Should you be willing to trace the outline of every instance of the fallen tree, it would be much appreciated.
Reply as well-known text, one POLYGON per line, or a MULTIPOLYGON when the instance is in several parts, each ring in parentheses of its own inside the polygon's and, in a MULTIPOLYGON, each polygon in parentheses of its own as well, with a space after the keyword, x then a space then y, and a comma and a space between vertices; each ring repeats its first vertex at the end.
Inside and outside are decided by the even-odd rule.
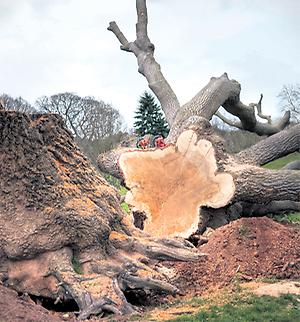
POLYGON ((291 114, 287 111, 279 121, 273 123, 271 117, 263 114, 262 107, 262 95, 257 103, 244 104, 240 99, 241 86, 236 80, 230 79, 226 73, 218 77, 212 77, 207 85, 202 89, 188 102, 181 106, 173 90, 162 73, 160 66, 154 58, 154 46, 149 39, 147 30, 148 16, 145 0, 136 0, 137 12, 136 39, 130 43, 115 22, 110 22, 108 29, 113 32, 121 44, 121 49, 134 54, 137 58, 138 70, 147 80, 150 88, 158 99, 163 109, 171 131, 167 139, 168 147, 162 150, 135 151, 124 147, 99 156, 98 162, 101 169, 123 179, 130 191, 127 196, 127 201, 138 210, 147 213, 143 230, 159 236, 179 236, 188 237, 193 231, 205 229, 206 223, 222 210, 224 214, 239 210, 245 212, 245 205, 256 205, 248 209, 282 210, 283 205, 290 205, 295 209, 299 209, 300 201, 300 171, 288 170, 273 171, 261 168, 260 166, 279 157, 298 150, 300 145, 300 124, 286 129, 291 114), (214 114, 232 126, 269 137, 236 155, 231 155, 226 152, 221 138, 216 135, 209 124, 214 114), (221 106, 229 113, 237 117, 238 121, 232 121, 220 114, 219 110, 221 106))
POLYGON ((179 292, 170 279, 173 273, 158 263, 164 260, 195 260, 201 256, 190 243, 183 240, 159 239, 146 234, 133 226, 131 218, 122 212, 118 194, 97 172, 78 148, 60 116, 52 114, 37 114, 27 115, 21 112, 0 110, 0 158, 1 162, 0 181, 0 283, 13 288, 20 293, 25 293, 41 298, 52 299, 52 303, 76 301, 80 312, 79 318, 84 319, 93 314, 102 315, 106 313, 126 314, 134 312, 135 308, 126 299, 127 293, 147 294, 151 291, 175 294, 179 292))

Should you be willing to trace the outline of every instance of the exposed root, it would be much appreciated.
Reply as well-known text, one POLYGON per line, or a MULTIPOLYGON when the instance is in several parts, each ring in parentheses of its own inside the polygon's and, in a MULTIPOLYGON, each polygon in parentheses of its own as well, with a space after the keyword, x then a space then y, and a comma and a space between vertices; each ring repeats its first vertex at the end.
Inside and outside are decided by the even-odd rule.
POLYGON ((79 251, 77 255, 83 274, 76 273, 72 264, 73 252, 71 248, 66 247, 56 251, 43 254, 34 259, 15 262, 10 265, 8 275, 13 276, 13 280, 8 279, 8 283, 18 290, 18 286, 22 288, 25 282, 35 284, 35 295, 39 295, 39 285, 46 296, 52 296, 53 299, 66 300, 74 299, 79 307, 78 319, 86 319, 94 314, 100 317, 110 314, 123 315, 138 313, 138 309, 128 302, 125 295, 129 292, 131 294, 143 292, 165 293, 175 295, 182 292, 172 284, 173 272, 160 264, 158 260, 190 261, 197 260, 200 255, 191 243, 182 240, 162 239, 154 238, 137 231, 131 231, 134 236, 129 236, 122 233, 113 231, 109 238, 112 246, 108 257, 104 258, 98 249, 79 251), (27 270, 34 266, 38 276, 30 276, 27 270), (49 289, 46 293, 44 288, 49 289))

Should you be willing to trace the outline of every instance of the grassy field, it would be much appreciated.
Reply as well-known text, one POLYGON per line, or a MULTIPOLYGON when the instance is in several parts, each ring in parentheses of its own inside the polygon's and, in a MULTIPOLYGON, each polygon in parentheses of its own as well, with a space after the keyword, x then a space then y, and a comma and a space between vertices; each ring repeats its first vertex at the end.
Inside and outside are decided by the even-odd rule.
POLYGON ((297 213, 293 213, 278 215, 272 216, 273 219, 279 222, 284 222, 295 223, 300 224, 300 214, 299 212, 297 213))
POLYGON ((235 296, 227 303, 223 305, 215 305, 211 306, 207 309, 201 309, 196 315, 183 315, 175 319, 169 321, 177 322, 181 321, 190 322, 204 322, 208 321, 213 322, 271 322, 291 322, 300 321, 300 300, 299 296, 288 294, 290 295, 283 295, 280 297, 263 296, 259 297, 254 295, 245 297, 243 296, 235 296))

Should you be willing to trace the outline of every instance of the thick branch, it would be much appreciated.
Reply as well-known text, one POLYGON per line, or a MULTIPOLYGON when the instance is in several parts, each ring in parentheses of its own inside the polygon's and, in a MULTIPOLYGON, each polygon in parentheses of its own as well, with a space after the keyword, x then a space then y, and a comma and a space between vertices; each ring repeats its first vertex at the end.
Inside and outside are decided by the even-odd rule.
POLYGON ((290 113, 288 111, 281 120, 273 125, 271 122, 271 118, 263 114, 261 106, 263 96, 262 94, 258 103, 252 103, 247 106, 240 101, 240 94, 241 86, 237 81, 229 79, 225 72, 221 77, 217 78, 213 77, 207 85, 190 101, 181 107, 181 108, 177 114, 169 136, 169 141, 175 141, 179 134, 185 129, 187 129, 192 126, 200 128, 203 123, 203 119, 209 121, 212 117, 215 114, 226 122, 227 124, 262 135, 272 135, 282 130, 289 122, 290 113), (240 122, 232 122, 217 112, 220 106, 224 107, 226 111, 240 119, 240 122), (260 117, 268 120, 268 124, 259 122, 256 118, 255 111, 256 107, 260 117))
POLYGON ((147 12, 146 1, 144 0, 137 0, 136 3, 136 9, 137 13, 138 21, 136 25, 136 31, 137 39, 141 39, 146 38, 150 43, 150 41, 147 34, 147 29, 148 19, 147 12))
POLYGON ((285 165, 282 169, 287 170, 300 170, 300 160, 296 160, 294 161, 293 161, 285 165))
POLYGON ((158 99, 166 116, 166 119, 170 126, 171 126, 178 111, 180 106, 177 98, 174 92, 162 73, 159 65, 154 58, 154 46, 151 42, 147 34, 147 24, 148 20, 147 15, 146 0, 137 0, 136 4, 138 21, 136 25, 136 33, 137 39, 133 42, 129 42, 120 30, 115 22, 110 22, 108 29, 113 32, 121 43, 121 49, 127 51, 134 53, 137 58, 139 70, 140 73, 145 76, 152 91, 154 92, 158 99))
POLYGON ((237 154, 238 160, 243 163, 247 163, 251 164, 262 165, 283 156, 296 151, 300 149, 300 124, 299 124, 273 135, 266 139, 261 141, 249 148, 237 154))
POLYGON ((199 125, 205 118, 208 122, 223 103, 230 98, 239 96, 240 90, 240 84, 234 80, 230 80, 225 72, 224 74, 217 78, 216 77, 212 77, 207 85, 198 93, 189 102, 182 106, 176 117, 169 136, 170 140, 174 141, 183 129, 186 129, 193 125, 199 125))
POLYGON ((246 202, 242 202, 240 203, 241 209, 240 215, 247 214, 247 216, 251 217, 258 216, 262 216, 272 214, 281 214, 283 213, 300 211, 300 202, 293 201, 287 200, 281 200, 279 201, 273 201, 266 203, 254 204, 246 202))
POLYGON ((113 32, 121 44, 121 49, 124 50, 130 51, 129 48, 129 43, 127 39, 121 31, 115 21, 109 23, 109 27, 107 28, 108 30, 113 32))
POLYGON ((239 118, 241 122, 243 129, 252 132, 256 133, 259 135, 272 135, 279 132, 285 128, 289 123, 290 116, 290 112, 286 112, 282 118, 282 119, 272 125, 271 122, 270 117, 266 116, 261 113, 261 99, 258 104, 253 104, 253 103, 248 106, 242 103, 239 98, 231 99, 231 98, 224 102, 223 106, 227 112, 239 118), (255 114, 255 107, 257 107, 259 115, 263 118, 268 119, 268 123, 262 123, 257 120, 255 114))
POLYGON ((266 203, 278 200, 287 200, 299 202, 300 200, 300 175, 299 171, 287 170, 281 170, 277 171, 264 169, 255 167, 250 167, 236 172, 237 176, 235 180, 236 190, 234 199, 237 201, 246 201, 259 204, 262 200, 266 203))

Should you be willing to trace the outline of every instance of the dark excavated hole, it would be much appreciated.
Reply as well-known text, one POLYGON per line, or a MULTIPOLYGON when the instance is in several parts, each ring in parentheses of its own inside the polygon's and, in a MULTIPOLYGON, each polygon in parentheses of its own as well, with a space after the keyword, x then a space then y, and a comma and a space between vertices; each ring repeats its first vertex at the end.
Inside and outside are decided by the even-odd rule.
POLYGON ((137 289, 131 290, 133 289, 129 289, 123 292, 125 296, 127 301, 131 304, 135 306, 144 306, 147 301, 147 295, 144 289, 137 289))
POLYGON ((136 210, 132 212, 133 217, 134 221, 134 226, 142 230, 144 229, 144 222, 147 218, 146 214, 145 213, 145 212, 140 211, 136 210))
MULTIPOLYGON (((32 294, 28 295, 35 303, 42 306, 46 309, 51 311, 60 312, 79 312, 79 308, 75 300, 73 299, 66 299, 58 301, 54 299, 46 297, 31 295, 32 294)), ((20 298, 25 296, 25 295, 21 293, 19 293, 20 298)))
POLYGON ((127 302, 134 306, 140 307, 145 306, 156 306, 160 304, 162 304, 166 302, 166 294, 167 293, 148 290, 140 289, 128 289, 124 291, 125 299, 126 297, 127 302))

